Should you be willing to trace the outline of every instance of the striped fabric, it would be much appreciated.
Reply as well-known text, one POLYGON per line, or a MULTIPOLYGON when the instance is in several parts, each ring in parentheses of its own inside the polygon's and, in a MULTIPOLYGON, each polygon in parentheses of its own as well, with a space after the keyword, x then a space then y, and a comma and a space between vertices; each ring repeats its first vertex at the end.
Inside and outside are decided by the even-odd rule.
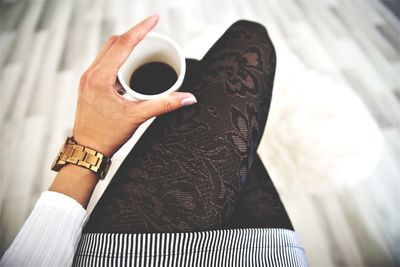
POLYGON ((260 229, 243 229, 221 230, 185 233, 125 234, 92 233, 83 235, 79 244, 74 261, 74 266, 185 266, 203 266, 207 267, 214 266, 308 266, 303 249, 295 232, 283 229, 272 229, 262 228, 260 229))

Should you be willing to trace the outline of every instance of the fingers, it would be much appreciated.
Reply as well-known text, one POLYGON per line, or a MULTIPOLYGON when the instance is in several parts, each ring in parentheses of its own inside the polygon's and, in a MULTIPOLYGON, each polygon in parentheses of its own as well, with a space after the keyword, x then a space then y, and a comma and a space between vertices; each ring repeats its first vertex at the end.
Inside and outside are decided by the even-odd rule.
POLYGON ((116 77, 118 71, 120 67, 125 61, 133 49, 146 35, 150 31, 154 28, 158 21, 159 17, 158 15, 154 15, 147 18, 117 38, 111 47, 104 55, 98 65, 101 68, 105 68, 108 72, 116 77))
POLYGON ((112 36, 108 38, 108 39, 98 53, 96 57, 92 63, 89 68, 92 68, 97 65, 106 53, 112 46, 114 44, 118 37, 115 35, 112 36))
POLYGON ((137 102, 132 102, 133 112, 140 112, 139 117, 144 120, 167 113, 187 105, 191 105, 197 103, 197 100, 193 94, 185 92, 174 92, 170 94, 163 97, 158 98, 150 100, 143 101, 137 102))

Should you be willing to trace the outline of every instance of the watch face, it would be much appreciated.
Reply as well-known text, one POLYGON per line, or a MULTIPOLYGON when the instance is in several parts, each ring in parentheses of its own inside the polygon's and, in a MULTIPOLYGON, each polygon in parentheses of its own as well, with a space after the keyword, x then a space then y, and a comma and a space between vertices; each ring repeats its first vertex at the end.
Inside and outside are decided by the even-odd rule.
POLYGON ((62 146, 58 153, 56 158, 53 163, 51 167, 51 170, 58 171, 59 171, 61 167, 65 165, 65 161, 63 165, 60 161, 59 163, 62 153, 63 155, 63 152, 67 143, 68 143, 69 139, 68 137, 67 139, 62 146))
MULTIPOLYGON (((100 175, 100 179, 104 179, 106 176, 108 172, 111 165, 111 161, 108 157, 105 163, 106 164, 103 171, 101 171, 100 175)), ((103 159, 104 161, 104 158, 103 159)))

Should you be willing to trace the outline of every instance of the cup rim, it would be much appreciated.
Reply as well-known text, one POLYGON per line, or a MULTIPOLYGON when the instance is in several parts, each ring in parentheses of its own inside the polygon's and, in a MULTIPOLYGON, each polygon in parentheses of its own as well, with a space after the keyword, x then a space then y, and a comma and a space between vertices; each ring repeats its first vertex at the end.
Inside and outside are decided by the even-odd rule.
POLYGON ((136 92, 130 88, 130 87, 124 80, 122 76, 121 70, 122 64, 118 72, 117 76, 120 83, 132 99, 136 101, 141 100, 148 100, 157 98, 161 96, 166 95, 178 90, 183 82, 185 76, 186 68, 186 63, 184 55, 182 50, 176 42, 171 38, 163 34, 156 32, 148 32, 145 38, 150 37, 159 38, 164 40, 173 46, 177 52, 180 59, 180 65, 181 69, 180 74, 177 79, 175 83, 167 90, 161 93, 153 95, 147 95, 136 92))

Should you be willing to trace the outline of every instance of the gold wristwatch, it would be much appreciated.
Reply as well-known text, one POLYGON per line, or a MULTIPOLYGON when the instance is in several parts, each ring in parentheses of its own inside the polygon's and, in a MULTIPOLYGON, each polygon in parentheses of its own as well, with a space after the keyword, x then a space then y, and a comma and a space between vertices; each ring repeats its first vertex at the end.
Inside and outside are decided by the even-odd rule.
POLYGON ((96 173, 99 179, 104 179, 106 175, 111 164, 111 160, 99 152, 81 145, 77 144, 73 137, 68 137, 65 143, 62 147, 57 157, 52 165, 51 169, 54 171, 58 171, 67 164, 74 164, 88 169, 96 173))

